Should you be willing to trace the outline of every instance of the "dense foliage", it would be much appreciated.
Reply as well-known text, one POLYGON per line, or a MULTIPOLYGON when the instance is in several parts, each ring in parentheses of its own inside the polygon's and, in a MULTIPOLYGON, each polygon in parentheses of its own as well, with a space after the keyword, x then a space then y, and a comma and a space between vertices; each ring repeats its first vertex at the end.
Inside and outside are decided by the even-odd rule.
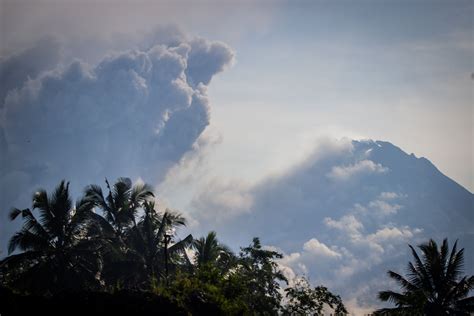
POLYGON ((283 309, 283 315, 321 315, 325 304, 334 310, 335 315, 346 315, 347 311, 340 297, 331 293, 325 286, 319 286, 311 288, 308 281, 304 278, 296 279, 295 285, 285 289, 286 295, 288 302, 283 309))
MULTIPOLYGON (((43 311, 49 314, 63 314, 62 305, 71 307, 68 314, 86 314, 92 311, 143 314, 159 313, 169 315, 320 315, 328 312, 342 316, 348 313, 339 296, 332 293, 324 286, 311 287, 306 278, 296 278, 289 287, 288 281, 279 268, 278 261, 283 254, 264 248, 258 238, 254 238, 249 246, 242 247, 237 255, 218 240, 215 231, 196 239, 189 235, 179 241, 176 231, 186 225, 186 220, 178 213, 168 210, 161 212, 155 208, 153 190, 144 183, 133 184, 128 178, 119 178, 112 186, 106 179, 106 194, 99 185, 87 186, 83 196, 74 205, 69 192, 69 183, 62 181, 51 194, 42 189, 35 193, 32 200, 32 209, 11 209, 10 220, 23 219, 23 227, 11 237, 8 249, 9 255, 0 262, 0 313, 4 315, 43 311)), ((464 261, 464 249, 457 251, 457 241, 450 252, 446 238, 439 249, 435 241, 420 245, 421 256, 410 246, 415 261, 408 264, 407 278, 392 271, 387 272, 402 288, 401 293, 388 290, 379 293, 379 300, 395 303, 396 307, 380 309, 374 314, 383 315, 470 315, 474 310, 474 298, 469 295, 474 286, 474 276, 462 276, 464 261)))
POLYGON ((86 187, 84 195, 74 206, 69 193, 69 184, 62 181, 51 195, 42 189, 34 195, 32 209, 13 209, 10 214, 11 219, 23 218, 23 226, 9 241, 9 256, 0 262, 1 294, 9 303, 0 307, 3 313, 22 313, 32 308, 53 313, 58 305, 78 306, 71 312, 84 313, 92 310, 127 311, 150 314, 153 310, 165 314, 221 315, 276 315, 280 313, 295 315, 308 314, 320 315, 324 305, 338 314, 347 314, 341 300, 323 287, 310 288, 301 286, 282 288, 288 283, 277 263, 282 257, 281 253, 263 248, 259 239, 255 237, 251 244, 236 254, 218 240, 215 232, 210 232, 207 236, 195 239, 190 235, 181 240, 177 239, 176 230, 186 225, 185 219, 178 213, 168 210, 161 212, 155 208, 154 194, 148 185, 141 183, 133 184, 128 178, 121 178, 111 186, 106 179, 106 194, 98 184, 86 187), (283 298, 284 293, 288 301, 288 305, 283 298))

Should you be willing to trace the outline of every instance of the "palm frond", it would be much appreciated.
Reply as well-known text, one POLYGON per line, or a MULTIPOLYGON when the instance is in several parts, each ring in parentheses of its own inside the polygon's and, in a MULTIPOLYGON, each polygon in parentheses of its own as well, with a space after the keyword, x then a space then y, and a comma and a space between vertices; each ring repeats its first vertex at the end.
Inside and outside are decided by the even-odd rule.
POLYGON ((48 240, 41 237, 41 235, 35 234, 28 230, 23 229, 13 235, 9 241, 8 246, 8 254, 10 254, 18 248, 24 251, 33 250, 44 250, 50 247, 50 244, 48 240))
POLYGON ((185 249, 191 244, 193 240, 193 237, 190 233, 189 235, 185 237, 185 238, 177 242, 168 248, 168 252, 171 254, 179 252, 185 252, 185 249))
POLYGON ((48 194, 45 190, 41 189, 34 194, 33 199, 33 209, 38 209, 40 213, 40 219, 41 223, 45 228, 49 230, 51 225, 52 225, 54 219, 54 215, 51 210, 50 201, 48 194))
POLYGON ((9 213, 9 218, 11 221, 15 220, 18 216, 18 214, 19 216, 22 212, 23 211, 17 208, 13 208, 9 213))
POLYGON ((141 205, 143 203, 154 197, 153 188, 149 185, 145 183, 139 183, 135 185, 134 185, 131 191, 130 198, 131 202, 137 207, 141 205))
POLYGON ((389 277, 395 280, 399 283, 402 288, 408 291, 417 291, 420 289, 415 285, 413 284, 409 281, 399 274, 390 270, 387 273, 389 277))
POLYGON ((449 252, 448 240, 446 239, 444 239, 440 250, 440 266, 443 277, 446 275, 447 265, 448 258, 449 252))
MULTIPOLYGON (((46 240, 50 238, 49 234, 41 224, 40 224, 32 213, 30 209, 22 209, 21 212, 22 218, 24 222, 22 228, 23 230, 33 232, 31 233, 36 234, 46 240)), ((15 214, 15 217, 19 215, 15 214)))
POLYGON ((410 281, 414 282, 418 281, 416 285, 424 288, 428 291, 433 291, 433 284, 431 283, 431 279, 429 274, 426 269, 425 265, 420 258, 413 246, 409 245, 409 247, 415 260, 415 265, 409 262, 409 270, 411 271, 410 276, 410 281))
POLYGON ((407 296, 404 294, 399 293, 392 291, 383 291, 379 292, 378 296, 380 300, 390 302, 397 305, 398 306, 402 306, 406 304, 408 300, 407 296))
POLYGON ((452 252, 449 260, 447 269, 446 274, 446 280, 449 281, 455 281, 459 276, 464 268, 464 247, 457 252, 454 253, 452 252))
POLYGON ((119 178, 114 184, 112 190, 112 198, 116 209, 120 208, 128 202, 131 193, 132 183, 130 179, 128 178, 119 178))

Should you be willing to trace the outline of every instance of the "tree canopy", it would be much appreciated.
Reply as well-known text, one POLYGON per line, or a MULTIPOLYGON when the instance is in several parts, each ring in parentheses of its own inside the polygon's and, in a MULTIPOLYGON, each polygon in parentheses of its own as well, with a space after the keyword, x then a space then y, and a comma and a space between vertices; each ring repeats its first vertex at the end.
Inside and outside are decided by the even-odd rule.
MULTIPOLYGON (((10 220, 23 219, 23 227, 11 237, 9 245, 9 256, 0 261, 0 271, 2 291, 12 301, 18 300, 24 302, 33 299, 46 306, 55 301, 64 303, 74 301, 67 293, 78 293, 90 299, 82 301, 81 310, 90 304, 97 307, 102 304, 95 301, 101 298, 114 301, 114 297, 144 304, 136 310, 152 309, 161 304, 174 313, 205 315, 277 315, 283 312, 307 310, 316 315, 320 314, 321 309, 312 309, 299 293, 297 289, 284 291, 288 281, 279 268, 278 260, 282 258, 282 254, 263 247, 259 238, 254 238, 249 246, 242 247, 238 255, 217 238, 217 234, 212 231, 205 236, 195 239, 189 234, 182 239, 178 239, 178 231, 186 226, 186 219, 177 212, 169 210, 158 210, 155 204, 155 195, 151 187, 143 183, 134 184, 127 178, 120 178, 111 185, 107 179, 105 192, 99 185, 90 185, 85 188, 84 195, 74 204, 69 193, 69 183, 62 181, 51 194, 42 189, 34 194, 31 209, 13 209, 10 213, 10 220), (292 308, 287 308, 283 299, 285 292, 291 303, 292 308), (137 300, 137 291, 143 294, 146 299, 137 300)), ((338 298, 324 288, 325 302, 332 307, 330 298, 338 298)), ((342 302, 338 301, 336 311, 345 314, 342 302)), ((27 304, 18 304, 15 312, 22 312, 27 304)), ((321 300, 320 294, 313 299, 321 300)))
MULTIPOLYGON (((22 209, 14 208, 10 211, 10 220, 22 219, 22 227, 9 240, 8 256, 0 261, 0 291, 8 300, 8 304, 0 307, 0 311, 25 312, 30 305, 23 302, 33 301, 40 306, 51 306, 57 303, 81 302, 81 311, 124 303, 137 304, 135 310, 149 313, 161 307, 172 314, 215 315, 322 315, 329 310, 335 315, 349 314, 341 298, 322 285, 313 287, 305 277, 288 280, 280 268, 279 261, 283 258, 282 254, 263 246, 259 238, 255 237, 249 245, 241 248, 239 253, 235 253, 217 238, 213 230, 203 237, 195 238, 190 234, 178 239, 178 231, 186 227, 186 220, 180 213, 168 209, 159 210, 155 203, 155 195, 149 184, 133 183, 129 178, 120 178, 111 185, 107 179, 105 193, 99 185, 89 185, 75 204, 69 192, 69 183, 63 180, 50 194, 41 188, 33 195, 31 208, 22 209), (77 299, 77 293, 86 299, 77 299), (108 302, 99 303, 102 298, 108 302)), ((388 270, 388 276, 399 284, 401 292, 387 290, 379 293, 379 300, 392 303, 395 307, 377 310, 376 315, 470 315, 474 310, 474 298, 469 295, 474 286, 474 276, 463 275, 464 261, 464 249, 458 250, 457 240, 450 249, 446 238, 439 247, 433 239, 419 246, 421 254, 409 245, 414 261, 409 263, 407 276, 388 270)))

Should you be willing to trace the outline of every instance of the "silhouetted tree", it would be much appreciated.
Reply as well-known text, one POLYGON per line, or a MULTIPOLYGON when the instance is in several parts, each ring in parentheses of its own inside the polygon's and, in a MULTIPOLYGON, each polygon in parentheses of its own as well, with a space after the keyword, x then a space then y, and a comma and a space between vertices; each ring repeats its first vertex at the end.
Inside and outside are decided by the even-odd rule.
POLYGON ((323 312, 324 305, 326 305, 334 311, 334 315, 346 315, 348 313, 339 296, 332 293, 324 286, 318 286, 314 288, 310 288, 308 281, 304 278, 299 278, 294 285, 285 289, 286 297, 289 300, 283 309, 283 315, 324 315, 323 312))
POLYGON ((99 274, 102 262, 100 252, 102 245, 100 238, 95 238, 90 221, 92 213, 92 205, 85 200, 80 200, 74 208, 69 193, 69 183, 62 181, 50 196, 45 190, 40 190, 33 195, 33 210, 27 209, 22 210, 15 208, 10 212, 10 219, 15 220, 20 214, 24 222, 22 229, 13 235, 9 242, 9 254, 20 248, 23 252, 11 255, 3 260, 0 264, 5 283, 17 289, 24 290, 31 293, 53 293, 68 289, 87 288, 96 288, 99 284, 99 274), (38 215, 33 214, 36 210, 38 215))
POLYGON ((280 253, 262 248, 259 238, 254 238, 251 245, 241 249, 239 266, 237 270, 246 289, 246 301, 252 311, 259 315, 277 315, 280 309, 280 304, 282 297, 280 290, 280 283, 283 282, 287 283, 287 279, 278 268, 278 266, 275 260, 284 257, 280 253))
POLYGON ((113 231, 118 239, 122 239, 125 231, 133 225, 136 225, 136 218, 138 210, 141 208, 144 202, 148 201, 154 197, 152 189, 149 185, 143 183, 139 183, 132 186, 132 181, 128 178, 119 178, 111 187, 107 179, 105 180, 108 191, 107 197, 105 197, 100 186, 96 185, 89 185, 85 191, 85 199, 90 202, 95 206, 101 209, 103 215, 106 221, 100 223, 105 226, 107 231, 113 231))
POLYGON ((185 219, 178 213, 167 210, 163 213, 155 209, 154 194, 148 185, 142 183, 134 184, 127 178, 120 178, 111 186, 106 179, 107 191, 106 197, 98 185, 91 185, 86 188, 84 197, 73 206, 69 193, 69 184, 62 181, 51 195, 42 189, 33 196, 33 209, 13 209, 10 214, 12 221, 20 215, 24 221, 22 229, 11 238, 9 245, 9 256, 0 262, 0 291, 13 300, 7 310, 26 311, 17 303, 25 300, 42 304, 44 312, 55 302, 74 302, 75 293, 89 297, 80 303, 84 310, 98 306, 94 300, 104 297, 114 302, 124 299, 124 304, 145 304, 141 310, 163 306, 185 314, 240 315, 276 315, 281 312, 289 314, 302 313, 320 313, 323 304, 327 304, 340 314, 346 311, 339 297, 332 294, 324 287, 293 287, 286 290, 290 305, 282 308, 282 286, 287 280, 278 268, 277 260, 283 258, 281 253, 263 248, 259 239, 255 237, 250 246, 242 248, 238 256, 218 240, 214 231, 195 241, 190 234, 182 240, 177 239, 175 230, 186 225, 185 219), (186 252, 191 247, 195 250, 194 265, 189 259, 186 252), (147 296, 145 300, 137 299, 143 295, 147 296), (110 293, 95 293, 96 290, 110 293))
POLYGON ((225 245, 219 242, 216 236, 216 232, 210 231, 206 237, 202 237, 193 241, 193 248, 195 251, 195 262, 198 267, 201 267, 205 265, 211 265, 217 267, 221 272, 225 272, 229 270, 232 266, 236 264, 236 257, 229 248, 225 245))
POLYGON ((470 315, 474 310, 474 297, 467 297, 474 286, 474 276, 462 276, 464 257, 464 249, 457 251, 457 240, 449 253, 448 240, 444 239, 439 251, 437 243, 433 240, 419 246, 422 253, 421 258, 414 248, 410 245, 414 261, 408 263, 408 273, 406 277, 392 271, 388 272, 389 277, 395 280, 401 287, 403 291, 400 293, 392 291, 383 291, 379 293, 379 299, 394 303, 397 307, 378 310, 376 315, 470 315))
POLYGON ((135 272, 141 270, 143 263, 137 253, 131 250, 127 244, 125 239, 127 231, 136 225, 136 219, 139 211, 145 202, 155 197, 150 186, 144 183, 138 183, 132 186, 132 181, 128 178, 120 178, 111 186, 106 178, 105 180, 108 192, 105 197, 100 186, 92 184, 86 187, 84 199, 96 207, 100 209, 101 213, 94 217, 96 226, 101 228, 102 238, 107 241, 109 247, 103 248, 104 265, 102 271, 102 277, 107 286, 131 288, 140 286, 142 282, 142 274, 135 272))
POLYGON ((140 263, 139 268, 135 273, 140 273, 143 277, 143 282, 149 284, 152 280, 165 278, 165 265, 168 264, 168 268, 172 270, 176 270, 176 266, 180 264, 191 266, 191 264, 185 253, 185 249, 192 243, 193 239, 191 234, 182 240, 178 241, 174 241, 174 233, 176 228, 186 225, 186 221, 180 214, 172 212, 168 210, 163 213, 156 212, 154 202, 146 201, 143 205, 144 213, 137 225, 129 229, 126 235, 126 243, 135 254, 137 259, 140 263), (168 258, 168 263, 165 262, 168 258))

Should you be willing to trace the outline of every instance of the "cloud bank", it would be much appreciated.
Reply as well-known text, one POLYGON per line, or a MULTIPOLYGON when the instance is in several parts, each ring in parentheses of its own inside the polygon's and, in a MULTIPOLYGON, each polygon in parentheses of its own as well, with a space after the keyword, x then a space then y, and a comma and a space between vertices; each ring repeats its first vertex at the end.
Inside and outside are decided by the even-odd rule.
MULTIPOLYGON (((91 65, 78 60, 66 65, 60 64, 60 44, 51 39, 42 40, 30 49, 2 59, 0 65, 1 91, 0 150, 1 154, 0 177, 2 223, 7 223, 6 214, 12 206, 24 207, 29 206, 29 198, 33 190, 40 186, 51 187, 63 178, 73 180, 72 186, 78 191, 89 182, 103 181, 104 176, 113 179, 119 176, 141 177, 145 181, 155 183, 188 152, 192 151, 194 145, 210 121, 210 108, 206 90, 213 76, 233 63, 234 52, 226 44, 195 37, 189 37, 173 28, 169 28, 164 31, 173 33, 156 37, 155 42, 123 52, 116 52, 103 57, 97 64, 91 65)), ((4 244, 12 229, 11 225, 3 225, 1 239, 4 244)))
POLYGON ((356 176, 361 174, 374 173, 383 173, 388 171, 388 168, 384 167, 380 164, 377 164, 370 160, 361 160, 354 164, 346 166, 334 166, 331 170, 327 175, 327 177, 335 181, 345 181, 355 177, 356 176))

